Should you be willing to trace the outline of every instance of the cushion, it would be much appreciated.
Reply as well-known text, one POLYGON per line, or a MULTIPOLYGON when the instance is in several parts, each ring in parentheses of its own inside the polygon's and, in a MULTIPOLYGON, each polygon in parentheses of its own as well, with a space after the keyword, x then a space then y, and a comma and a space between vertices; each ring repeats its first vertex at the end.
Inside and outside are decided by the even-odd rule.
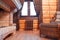
POLYGON ((40 27, 57 27, 59 25, 56 23, 42 23, 41 22, 40 27))

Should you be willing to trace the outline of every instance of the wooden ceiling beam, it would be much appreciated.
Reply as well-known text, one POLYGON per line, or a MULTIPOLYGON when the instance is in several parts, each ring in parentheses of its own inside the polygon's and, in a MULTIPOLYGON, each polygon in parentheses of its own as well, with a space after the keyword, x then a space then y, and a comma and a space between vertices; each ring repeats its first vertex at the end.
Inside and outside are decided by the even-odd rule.
POLYGON ((10 12, 10 7, 6 4, 0 0, 0 8, 1 8, 6 11, 10 12))
POLYGON ((13 11, 16 7, 14 3, 13 4, 12 0, 1 0, 8 5, 9 5, 11 10, 9 11, 13 11))

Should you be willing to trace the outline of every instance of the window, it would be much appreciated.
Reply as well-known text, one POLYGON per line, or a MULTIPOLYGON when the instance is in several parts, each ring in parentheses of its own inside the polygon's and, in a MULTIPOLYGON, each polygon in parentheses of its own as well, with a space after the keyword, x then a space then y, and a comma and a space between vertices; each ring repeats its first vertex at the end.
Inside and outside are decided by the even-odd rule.
POLYGON ((36 12, 34 7, 34 3, 32 2, 30 2, 30 16, 36 16, 36 12))
POLYGON ((29 3, 25 2, 24 1, 23 7, 21 12, 21 16, 28 16, 28 5, 27 4, 29 3))
POLYGON ((34 6, 34 3, 30 1, 30 4, 27 3, 29 2, 24 2, 23 7, 21 12, 21 16, 28 16, 28 13, 30 17, 31 16, 37 16, 34 6), (29 14, 28 9, 30 9, 30 14, 29 14), (28 8, 28 5, 30 5, 30 8, 28 8))

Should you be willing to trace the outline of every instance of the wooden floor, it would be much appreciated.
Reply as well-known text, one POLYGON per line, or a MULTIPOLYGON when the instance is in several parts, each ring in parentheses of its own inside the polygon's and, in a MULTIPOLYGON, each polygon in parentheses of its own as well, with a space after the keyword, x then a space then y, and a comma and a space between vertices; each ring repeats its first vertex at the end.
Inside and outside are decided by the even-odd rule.
POLYGON ((39 35, 39 31, 17 31, 19 32, 15 32, 17 33, 7 38, 6 40, 53 40, 51 39, 45 38, 41 38, 39 35))

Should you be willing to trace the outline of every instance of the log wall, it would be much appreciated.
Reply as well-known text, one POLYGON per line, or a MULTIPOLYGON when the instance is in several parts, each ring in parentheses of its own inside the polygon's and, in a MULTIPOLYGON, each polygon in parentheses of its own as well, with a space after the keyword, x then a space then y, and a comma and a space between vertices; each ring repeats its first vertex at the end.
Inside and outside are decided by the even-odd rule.
POLYGON ((9 26, 13 24, 13 14, 8 12, 0 12, 0 27, 3 26, 9 26))
POLYGON ((57 7, 57 0, 42 0, 42 7, 43 19, 43 23, 50 23, 51 18, 55 15, 57 7))

